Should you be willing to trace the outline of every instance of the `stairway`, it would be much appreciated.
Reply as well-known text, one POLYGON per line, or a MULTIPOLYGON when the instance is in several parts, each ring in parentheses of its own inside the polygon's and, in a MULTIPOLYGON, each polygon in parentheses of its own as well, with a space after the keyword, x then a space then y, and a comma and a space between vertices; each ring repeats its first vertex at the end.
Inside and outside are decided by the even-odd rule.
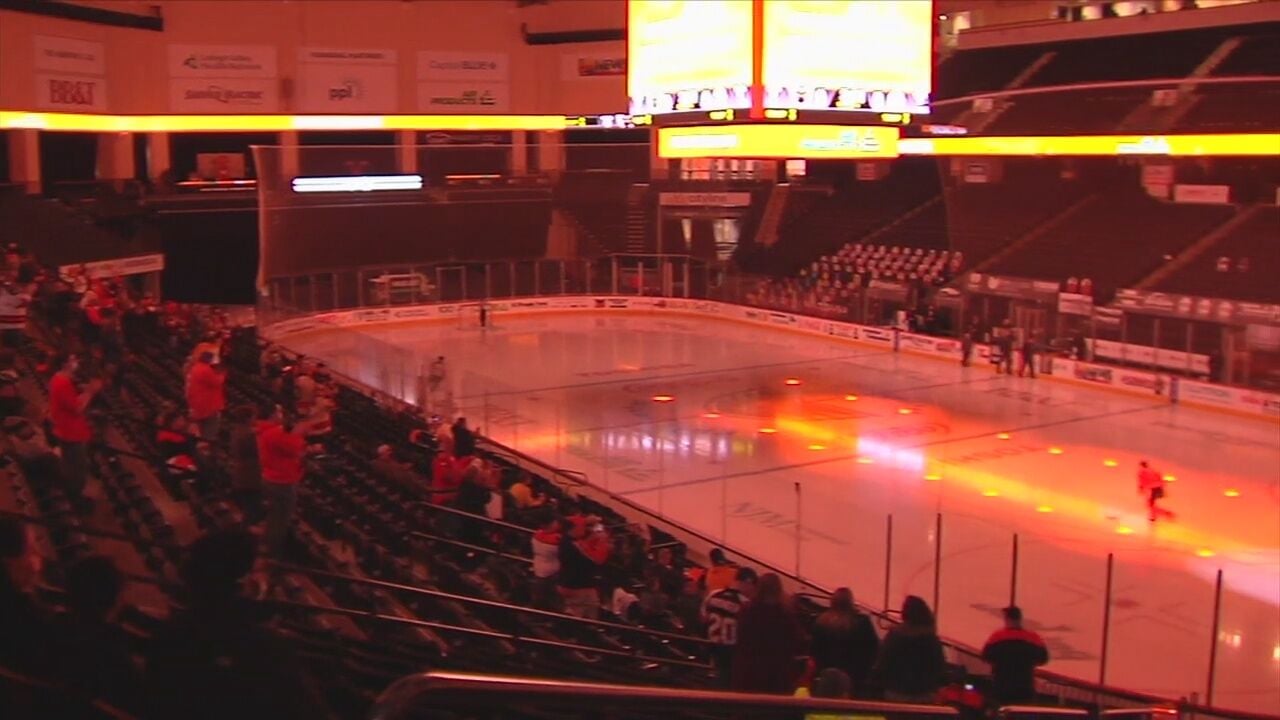
MULTIPOLYGON (((967 111, 956 119, 955 124, 968 128, 970 134, 979 133, 989 126, 1015 102, 1003 97, 993 97, 993 106, 990 111, 983 113, 978 113, 971 110, 967 111)), ((1025 68, 1004 87, 1002 91, 1014 90, 1023 86, 1042 68, 1056 57, 1056 51, 1047 51, 1025 68)))
POLYGON ((1265 206, 1255 205, 1237 213, 1220 226, 1205 235, 1184 250, 1177 256, 1134 285, 1134 289, 1145 290, 1152 288, 1211 249, 1221 239, 1229 235, 1241 225, 1247 222, 1265 206))
POLYGON ((157 251, 138 238, 123 238, 98 226, 88 217, 56 200, 33 195, 14 194, 5 197, 0 204, 0 227, 5 227, 12 236, 46 262, 53 265, 69 264, 117 258, 157 251))
POLYGON ((1027 246, 1069 218, 1077 212, 1087 207, 1098 199, 1100 195, 1088 195, 1044 222, 994 254, 970 268, 967 272, 986 273, 987 269, 996 265, 1005 258, 1027 246))
POLYGON ((771 187, 769 197, 764 208, 755 237, 755 246, 760 247, 771 247, 777 242, 780 226, 786 210, 791 188, 790 184, 779 184, 771 187))
POLYGON ((1169 132, 1200 99, 1195 93, 1198 83, 1188 81, 1206 77, 1243 43, 1243 38, 1233 37, 1225 40, 1211 53, 1177 86, 1178 98, 1172 106, 1158 107, 1148 102, 1134 109, 1117 127, 1117 132, 1124 134, 1141 134, 1169 132))
POLYGON ((650 246, 649 209, 646 202, 649 196, 649 184, 645 183, 632 184, 628 194, 628 203, 626 219, 626 234, 624 246, 624 251, 629 254, 642 254, 651 252, 650 246))

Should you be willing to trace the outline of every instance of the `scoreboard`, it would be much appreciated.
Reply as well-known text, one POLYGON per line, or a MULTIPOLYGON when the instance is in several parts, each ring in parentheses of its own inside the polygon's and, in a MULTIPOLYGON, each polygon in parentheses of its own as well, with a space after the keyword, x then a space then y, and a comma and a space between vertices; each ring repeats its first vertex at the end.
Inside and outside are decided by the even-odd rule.
POLYGON ((928 113, 932 78, 933 3, 929 0, 628 0, 628 88, 631 115, 653 115, 658 121, 718 113, 710 119, 796 119, 798 114, 822 113, 826 122, 833 113, 845 115, 850 122, 878 122, 881 114, 906 117, 928 113))

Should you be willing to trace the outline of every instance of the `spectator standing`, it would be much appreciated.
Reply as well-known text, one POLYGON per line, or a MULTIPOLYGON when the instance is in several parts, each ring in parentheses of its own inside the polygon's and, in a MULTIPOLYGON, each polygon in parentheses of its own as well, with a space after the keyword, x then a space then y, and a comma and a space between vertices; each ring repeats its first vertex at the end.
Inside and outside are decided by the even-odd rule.
POLYGON ((66 603, 68 612, 61 616, 54 644, 62 676, 70 681, 71 687, 83 695, 85 700, 105 699, 116 707, 132 711, 139 709, 142 684, 140 670, 133 659, 129 634, 116 622, 124 578, 110 557, 88 556, 77 561, 68 568, 66 575, 66 603))
POLYGON ((148 717, 196 720, 221 720, 227 718, 272 718, 276 720, 312 720, 327 716, 318 697, 290 650, 265 625, 266 613, 242 594, 241 586, 255 563, 256 540, 244 530, 229 530, 209 534, 192 544, 183 572, 187 606, 154 634, 147 659, 148 717))
POLYGON ((569 522, 569 533, 562 539, 559 552, 560 571, 558 585, 566 613, 579 617, 594 619, 598 618, 600 603, 598 591, 600 569, 608 559, 610 547, 609 540, 597 518, 591 517, 584 523, 569 522))
POLYGON ((981 657, 992 666, 991 700, 995 706, 1032 702, 1035 698, 1034 685, 1034 669, 1048 662, 1049 657, 1045 643, 1037 633, 1023 628, 1022 610, 1015 605, 1003 609, 1004 627, 991 635, 983 649, 981 657))
POLYGON ((545 520, 532 536, 532 571, 534 576, 533 597, 535 607, 550 609, 560 607, 555 597, 555 584, 560 568, 560 545, 563 539, 560 519, 549 512, 545 520))
POLYGON ((18 390, 18 385, 20 377, 15 367, 16 354, 13 349, 3 348, 0 352, 0 418, 24 415, 26 405, 18 390))
POLYGON ((516 509, 520 511, 527 511, 542 507, 547 500, 545 496, 537 491, 533 483, 532 475, 527 470, 522 470, 518 473, 516 481, 508 490, 516 509))
POLYGON ((714 593, 733 586, 737 572, 738 566, 728 560, 722 548, 713 548, 710 553, 710 565, 706 574, 706 588, 708 593, 714 593))
POLYGON ((196 361, 191 367, 186 378, 186 398, 191 418, 197 425, 201 437, 211 441, 217 441, 221 415, 225 407, 225 371, 213 366, 214 353, 205 350, 198 356, 196 361))
POLYGON ((890 630, 884 639, 872 675, 884 691, 887 701, 931 703, 935 701, 937 691, 943 686, 945 664, 942 645, 937 635, 934 615, 924 600, 916 596, 907 596, 902 604, 902 623, 890 630))
POLYGON ((258 423, 269 422, 271 414, 269 410, 256 412, 252 406, 239 406, 231 413, 230 446, 230 457, 232 464, 232 492, 244 515, 247 524, 254 525, 262 520, 262 469, 260 464, 257 437, 258 423))
POLYGON ((47 610, 36 601, 34 592, 43 567, 42 559, 36 548, 34 535, 29 525, 13 517, 0 516, 0 664, 20 672, 40 672, 46 669, 50 659, 48 643, 52 626, 47 610))
POLYGON ((802 651, 801 629, 782 587, 780 578, 775 574, 769 573, 760 578, 755 595, 739 615, 738 630, 731 667, 732 687, 736 691, 781 694, 792 694, 798 676, 796 658, 802 651))
POLYGON ((442 434, 439 438, 439 445, 432 463, 431 494, 431 503, 438 505, 453 505, 456 500, 458 490, 461 483, 461 469, 458 462, 453 453, 453 444, 452 435, 442 434))
POLYGON ((459 458, 468 458, 474 456, 476 452, 476 435, 468 426, 464 417, 458 417, 451 427, 454 445, 454 455, 459 458))
POLYGON ((879 645, 879 639, 869 618, 856 609, 852 592, 847 588, 838 588, 832 595, 829 608, 817 618, 812 629, 811 656, 818 672, 831 668, 839 669, 851 680, 854 694, 861 696, 867 689, 871 669, 875 661, 879 645))
POLYGON ((277 559, 281 557, 284 542, 289 532, 296 509, 298 485, 302 482, 304 474, 305 428, 287 417, 263 426, 258 436, 258 449, 264 484, 264 495, 267 501, 267 546, 272 557, 277 559))
POLYGON ((82 390, 75 375, 80 365, 75 355, 62 355, 54 359, 54 367, 59 368, 50 381, 49 392, 49 411, 53 435, 58 441, 61 453, 61 473, 69 499, 83 507, 85 501, 83 493, 89 471, 88 444, 92 438, 92 431, 86 412, 103 385, 96 379, 90 380, 82 390))
POLYGON ((736 569, 734 583, 730 586, 709 594, 704 601, 701 611, 701 619, 706 629, 706 638, 713 643, 712 660, 721 683, 727 685, 732 677, 732 663, 738 636, 738 624, 742 610, 754 595, 758 576, 753 569, 744 567, 736 569))
POLYGON ((22 345, 27 322, 28 309, 31 299, 19 284, 10 280, 5 280, 0 287, 0 339, 6 348, 17 349, 22 345))

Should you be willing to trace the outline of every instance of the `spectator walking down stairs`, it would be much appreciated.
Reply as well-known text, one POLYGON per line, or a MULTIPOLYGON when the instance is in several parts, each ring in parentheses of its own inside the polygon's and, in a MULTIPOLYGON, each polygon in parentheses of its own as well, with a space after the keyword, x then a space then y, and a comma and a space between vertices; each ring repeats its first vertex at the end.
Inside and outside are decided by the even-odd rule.
POLYGON ((991 700, 998 706, 1031 702, 1035 699, 1034 686, 1034 669, 1048 663, 1049 657, 1044 640, 1035 632, 1024 629, 1022 623, 1022 610, 1014 605, 1003 609, 1004 627, 991 635, 983 649, 981 657, 992 666, 991 700))

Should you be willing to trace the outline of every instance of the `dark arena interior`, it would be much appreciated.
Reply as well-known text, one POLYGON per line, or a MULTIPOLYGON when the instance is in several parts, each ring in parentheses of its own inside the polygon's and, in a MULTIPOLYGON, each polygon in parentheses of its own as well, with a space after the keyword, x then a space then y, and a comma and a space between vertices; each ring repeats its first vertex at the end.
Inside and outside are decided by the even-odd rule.
POLYGON ((1261 720, 1280 718, 1280 1, 1226 0, 0 0, 0 717, 5 720, 370 719, 1261 720))

